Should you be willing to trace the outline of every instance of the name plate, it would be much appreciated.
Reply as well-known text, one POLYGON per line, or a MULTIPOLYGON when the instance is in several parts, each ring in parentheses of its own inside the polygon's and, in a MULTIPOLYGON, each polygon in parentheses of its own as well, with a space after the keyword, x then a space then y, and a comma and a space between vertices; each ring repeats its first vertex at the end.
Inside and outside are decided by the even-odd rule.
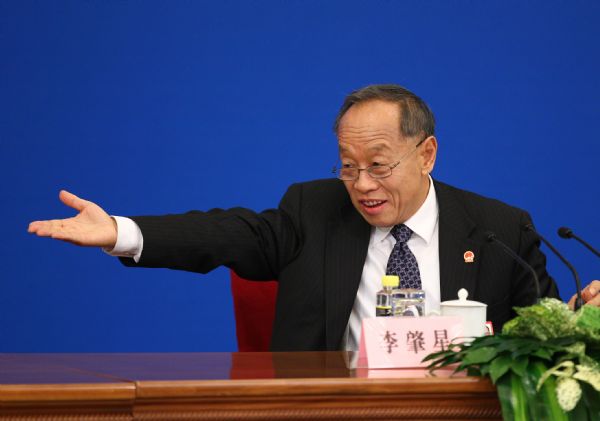
POLYGON ((453 339, 461 337, 463 332, 462 318, 455 316, 429 316, 425 317, 380 317, 363 319, 357 367, 366 368, 420 368, 425 367, 429 364, 420 361, 430 353, 445 350, 453 339))

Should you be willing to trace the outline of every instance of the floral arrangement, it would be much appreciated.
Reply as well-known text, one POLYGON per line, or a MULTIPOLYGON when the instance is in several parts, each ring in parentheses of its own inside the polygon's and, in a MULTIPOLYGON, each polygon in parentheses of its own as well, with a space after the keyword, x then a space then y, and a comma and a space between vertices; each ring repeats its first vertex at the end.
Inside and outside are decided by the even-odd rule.
POLYGON ((476 338, 470 343, 452 343, 446 350, 428 355, 423 361, 431 361, 428 369, 433 370, 457 363, 456 372, 466 370, 469 375, 488 376, 496 386, 504 420, 600 420, 600 307, 585 305, 576 312, 571 311, 565 303, 555 299, 542 299, 539 304, 515 309, 518 316, 505 324, 501 334, 476 338))

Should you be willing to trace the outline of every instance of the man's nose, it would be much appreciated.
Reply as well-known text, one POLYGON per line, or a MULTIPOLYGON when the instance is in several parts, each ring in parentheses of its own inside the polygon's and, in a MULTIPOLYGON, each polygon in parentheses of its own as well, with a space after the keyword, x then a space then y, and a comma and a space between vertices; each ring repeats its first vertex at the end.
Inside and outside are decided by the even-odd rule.
POLYGON ((366 170, 360 171, 358 177, 354 182, 354 188, 358 191, 363 193, 377 189, 379 185, 378 182, 369 175, 366 170))

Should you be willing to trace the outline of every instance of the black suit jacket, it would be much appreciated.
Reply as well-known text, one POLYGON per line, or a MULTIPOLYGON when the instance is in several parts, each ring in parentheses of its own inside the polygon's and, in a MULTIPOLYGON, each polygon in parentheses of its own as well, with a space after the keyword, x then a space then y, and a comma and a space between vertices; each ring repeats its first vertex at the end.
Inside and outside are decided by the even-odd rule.
MULTIPOLYGON (((276 351, 329 350, 339 349, 357 292, 368 247, 371 227, 354 208, 342 182, 334 178, 291 185, 278 208, 257 213, 241 208, 203 212, 195 211, 180 215, 134 217, 144 236, 144 249, 139 263, 123 257, 122 262, 128 266, 161 267, 205 273, 221 265, 231 268, 244 278, 257 280, 278 279, 279 287, 271 348, 276 351)), ((534 236, 520 229, 531 220, 526 212, 499 202, 434 181, 439 207, 439 245, 441 301, 455 299, 459 288, 467 288, 470 299, 488 303, 488 318, 497 330, 513 316, 512 307, 532 304, 536 296, 532 277, 495 245, 487 242, 484 233, 489 230, 532 265, 539 276, 542 296, 559 297, 556 285, 546 272, 545 259, 534 236), (469 249, 475 254, 474 263, 466 263, 462 254, 469 249)))

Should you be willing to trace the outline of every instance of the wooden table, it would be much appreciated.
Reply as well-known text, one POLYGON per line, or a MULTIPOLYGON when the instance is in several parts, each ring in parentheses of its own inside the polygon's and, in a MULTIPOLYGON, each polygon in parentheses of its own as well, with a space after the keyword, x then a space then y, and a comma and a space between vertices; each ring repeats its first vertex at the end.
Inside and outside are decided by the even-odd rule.
POLYGON ((347 368, 349 355, 344 352, 305 352, 301 353, 178 353, 156 354, 148 353, 126 354, 0 354, 0 420, 250 420, 363 419, 372 420, 413 419, 502 419, 494 386, 487 380, 462 376, 452 376, 443 372, 433 377, 424 370, 371 370, 347 368))

